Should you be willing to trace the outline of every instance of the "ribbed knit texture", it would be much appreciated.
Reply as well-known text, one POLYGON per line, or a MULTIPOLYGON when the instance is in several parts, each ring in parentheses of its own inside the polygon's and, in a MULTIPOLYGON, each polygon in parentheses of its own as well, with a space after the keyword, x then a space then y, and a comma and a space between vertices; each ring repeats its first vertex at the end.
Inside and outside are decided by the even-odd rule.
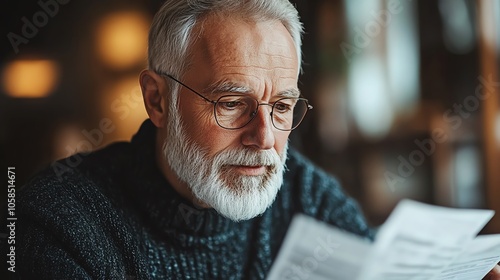
MULTIPOLYGON (((289 152, 284 183, 274 203, 263 215, 247 221, 237 223, 220 216, 214 209, 198 209, 175 192, 157 168, 154 159, 155 126, 147 120, 130 143, 116 143, 96 152, 81 157, 85 160, 57 177, 52 167, 35 178, 17 193, 16 270, 15 276, 21 279, 264 279, 279 250, 293 215, 299 211, 364 237, 372 237, 356 203, 345 195, 334 179, 314 166, 291 148, 289 152)), ((59 164, 66 164, 63 159, 59 164)))

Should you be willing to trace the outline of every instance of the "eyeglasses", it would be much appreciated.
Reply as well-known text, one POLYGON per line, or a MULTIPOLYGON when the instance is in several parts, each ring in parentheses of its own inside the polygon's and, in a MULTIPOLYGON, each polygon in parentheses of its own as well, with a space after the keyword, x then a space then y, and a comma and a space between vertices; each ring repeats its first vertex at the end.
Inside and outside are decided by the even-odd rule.
POLYGON ((259 106, 266 105, 272 107, 270 114, 273 126, 277 129, 283 131, 290 131, 298 127, 304 118, 308 110, 314 108, 308 104, 308 100, 304 98, 285 97, 279 99, 273 103, 259 103, 259 101, 251 97, 243 95, 226 95, 222 96, 215 101, 207 98, 190 87, 168 74, 158 73, 159 75, 168 77, 199 96, 214 105, 214 116, 217 123, 220 127, 231 130, 239 129, 245 126, 253 120, 257 115, 259 106))

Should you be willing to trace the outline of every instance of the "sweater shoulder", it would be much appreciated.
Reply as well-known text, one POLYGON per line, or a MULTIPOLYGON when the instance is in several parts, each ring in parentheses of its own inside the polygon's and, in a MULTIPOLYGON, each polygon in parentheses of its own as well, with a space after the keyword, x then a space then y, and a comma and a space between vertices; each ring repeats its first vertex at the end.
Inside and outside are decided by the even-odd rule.
POLYGON ((83 218, 82 214, 93 215, 112 207, 113 201, 119 198, 116 188, 120 185, 118 181, 120 177, 115 174, 125 172, 124 162, 128 162, 123 159, 111 160, 114 155, 121 154, 123 158, 128 148, 126 143, 118 143, 89 154, 77 154, 67 158, 56 161, 49 167, 32 178, 27 184, 20 188, 17 195, 19 213, 28 215, 39 220, 58 220, 58 216, 74 215, 75 221, 83 218))
POLYGON ((332 175, 323 170, 307 159, 296 150, 290 149, 287 162, 287 171, 285 172, 283 190, 284 199, 289 201, 289 205, 293 208, 293 212, 299 212, 336 226, 340 228, 359 235, 370 238, 372 237, 372 233, 366 222, 364 215, 358 203, 346 193, 337 179, 332 175))
POLYGON ((16 212, 18 227, 16 234, 22 242, 18 247, 19 257, 24 259, 23 264, 27 265, 36 259, 43 261, 52 261, 51 255, 42 250, 36 251, 29 251, 33 248, 53 248, 74 259, 75 263, 97 278, 104 278, 111 268, 121 271, 124 269, 124 258, 135 258, 135 253, 131 253, 137 245, 134 240, 136 232, 130 222, 121 211, 122 207, 116 203, 121 198, 111 189, 119 187, 116 181, 106 185, 114 177, 112 173, 120 169, 125 172, 123 156, 115 161, 109 161, 108 156, 116 156, 120 153, 127 154, 128 144, 120 143, 86 155, 79 154, 83 161, 77 163, 75 155, 71 160, 63 159, 56 162, 50 167, 35 176, 16 193, 16 212), (127 249, 125 254, 122 247, 127 249), (97 241, 100 246, 95 246, 97 241))
POLYGON ((115 143, 100 150, 89 153, 79 153, 54 162, 48 167, 30 179, 28 183, 20 189, 24 196, 34 192, 38 193, 43 192, 52 192, 60 190, 62 188, 71 188, 75 185, 79 185, 90 188, 103 187, 103 184, 98 184, 101 179, 113 177, 114 173, 122 173, 128 168, 127 164, 130 160, 130 143, 115 143))

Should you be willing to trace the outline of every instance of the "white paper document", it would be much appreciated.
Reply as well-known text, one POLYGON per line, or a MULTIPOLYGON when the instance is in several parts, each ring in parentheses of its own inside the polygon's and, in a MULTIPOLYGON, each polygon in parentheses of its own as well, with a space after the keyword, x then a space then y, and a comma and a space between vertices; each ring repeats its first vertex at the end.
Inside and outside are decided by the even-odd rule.
POLYGON ((480 279, 491 270, 494 264, 500 262, 500 235, 491 235, 479 236, 471 242, 469 244, 462 254, 455 262, 442 272, 438 279, 441 280, 459 280, 480 279))
POLYGON ((493 215, 493 210, 476 210, 454 209, 428 205, 404 199, 396 208, 386 222, 380 229, 373 243, 300 214, 294 218, 278 256, 267 279, 293 279, 384 280, 431 279, 447 280, 456 279, 479 280, 500 261, 500 234, 475 237, 493 215))

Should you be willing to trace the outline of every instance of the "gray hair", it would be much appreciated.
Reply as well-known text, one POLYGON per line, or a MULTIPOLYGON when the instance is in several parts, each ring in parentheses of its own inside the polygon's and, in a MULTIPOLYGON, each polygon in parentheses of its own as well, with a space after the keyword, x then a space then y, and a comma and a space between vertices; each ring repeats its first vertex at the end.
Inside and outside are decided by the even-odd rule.
MULTIPOLYGON (((149 69, 153 71, 167 73, 179 78, 187 68, 188 52, 191 42, 193 28, 202 17, 209 14, 222 13, 234 14, 248 19, 259 20, 278 20, 286 27, 294 42, 299 63, 299 69, 301 69, 301 39, 303 28, 297 10, 288 0, 167 0, 155 16, 149 33, 148 50, 148 59, 149 69)), ((177 102, 177 85, 171 84, 171 101, 177 102)))

